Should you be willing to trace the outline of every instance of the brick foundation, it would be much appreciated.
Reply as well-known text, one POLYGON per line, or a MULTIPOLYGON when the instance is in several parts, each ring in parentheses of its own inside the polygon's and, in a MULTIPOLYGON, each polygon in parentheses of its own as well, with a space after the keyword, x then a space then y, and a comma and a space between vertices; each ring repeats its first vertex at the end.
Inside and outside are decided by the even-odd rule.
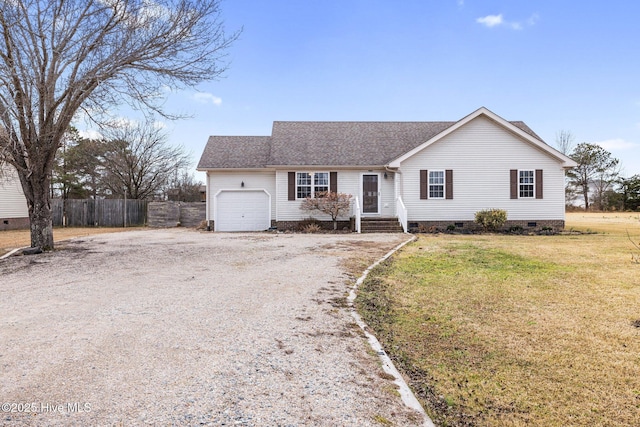
POLYGON ((29 217, 24 218, 0 218, 0 231, 9 230, 25 229, 29 229, 30 225, 29 217))
MULTIPOLYGON (((408 221, 409 232, 442 232, 447 231, 470 232, 477 232, 483 229, 473 221, 408 221)), ((565 220, 508 220, 501 231, 509 231, 515 229, 519 229, 524 232, 533 232, 540 231, 544 228, 551 228, 553 232, 563 230, 565 226, 565 220)), ((286 231, 299 232, 310 221, 279 221, 271 220, 271 227, 275 228, 279 231, 286 231)), ((347 229, 354 232, 354 219, 347 221, 338 221, 338 225, 337 230, 341 231, 347 229)), ((324 230, 333 230, 333 221, 312 221, 318 224, 324 230)), ((214 231, 214 220, 208 221, 208 230, 214 231)))
MULTIPOLYGON (((310 222, 308 221, 273 221, 278 231, 301 231, 304 226, 310 222)), ((344 230, 345 228, 352 232, 353 226, 351 221, 337 221, 337 230, 340 231, 344 230)), ((333 221, 312 221, 318 224, 324 230, 333 230, 333 221)))
MULTIPOLYGON (((463 232, 461 231, 474 232, 481 231, 482 227, 473 221, 408 221, 408 227, 410 232, 419 232, 454 231, 463 232)), ((550 228, 554 231, 559 231, 564 229, 565 225, 565 220, 508 220, 500 231, 507 231, 517 229, 527 232, 541 231, 544 228, 550 228)))
MULTIPOLYGON (((207 223, 207 231, 214 231, 215 229, 215 224, 214 220, 209 220, 207 223)), ((271 220, 270 227, 273 228, 277 227, 277 223, 275 220, 271 220)))

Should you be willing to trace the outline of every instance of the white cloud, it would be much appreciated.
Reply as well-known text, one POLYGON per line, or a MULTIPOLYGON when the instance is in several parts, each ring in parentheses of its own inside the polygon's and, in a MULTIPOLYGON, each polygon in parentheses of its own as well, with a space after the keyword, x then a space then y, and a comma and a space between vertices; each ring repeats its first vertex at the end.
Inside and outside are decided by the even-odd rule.
POLYGON ((532 26, 536 24, 539 18, 539 14, 534 13, 526 20, 525 24, 519 21, 508 21, 504 19, 502 14, 494 15, 488 15, 484 17, 477 18, 476 22, 489 28, 503 26, 510 28, 514 30, 523 30, 525 26, 532 26))
POLYGON ((609 151, 614 150, 624 150, 636 148, 640 146, 639 144, 627 141, 621 138, 611 139, 602 141, 594 142, 596 144, 609 151))
POLYGON ((506 23, 508 26, 515 30, 522 30, 523 28, 522 24, 518 22, 509 22, 511 23, 506 23))
POLYGON ((194 94, 193 93, 192 98, 196 101, 204 104, 208 103, 212 103, 213 105, 220 106, 222 103, 222 99, 210 93, 204 92, 198 92, 194 94))
POLYGON ((464 5, 464 0, 457 0, 457 4, 459 7, 463 7, 464 5))
POLYGON ((500 15, 490 15, 476 19, 476 22, 486 26, 489 27, 499 26, 499 25, 503 24, 503 19, 502 14, 498 14, 500 15))
POLYGON ((117 117, 115 118, 109 122, 109 126, 122 129, 129 128, 134 128, 139 125, 139 122, 133 119, 132 119, 125 117, 117 117))
POLYGON ((78 132, 81 137, 87 139, 95 140, 99 140, 103 138, 103 135, 98 132, 99 131, 93 130, 80 130, 78 132))

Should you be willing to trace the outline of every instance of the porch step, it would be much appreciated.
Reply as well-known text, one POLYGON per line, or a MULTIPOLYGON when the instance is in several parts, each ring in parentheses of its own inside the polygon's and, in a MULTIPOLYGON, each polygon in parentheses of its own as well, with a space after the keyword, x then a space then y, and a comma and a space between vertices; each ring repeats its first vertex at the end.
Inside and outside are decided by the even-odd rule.
POLYGON ((403 231, 402 227, 399 223, 397 218, 361 218, 361 233, 402 233, 403 231))

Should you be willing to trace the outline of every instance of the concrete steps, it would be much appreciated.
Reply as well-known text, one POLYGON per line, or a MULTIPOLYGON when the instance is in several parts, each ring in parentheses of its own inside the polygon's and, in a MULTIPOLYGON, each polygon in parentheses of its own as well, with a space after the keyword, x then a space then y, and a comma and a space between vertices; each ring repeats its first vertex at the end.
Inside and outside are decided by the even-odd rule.
POLYGON ((403 231, 402 227, 399 223, 397 218, 361 218, 361 233, 402 233, 403 231))

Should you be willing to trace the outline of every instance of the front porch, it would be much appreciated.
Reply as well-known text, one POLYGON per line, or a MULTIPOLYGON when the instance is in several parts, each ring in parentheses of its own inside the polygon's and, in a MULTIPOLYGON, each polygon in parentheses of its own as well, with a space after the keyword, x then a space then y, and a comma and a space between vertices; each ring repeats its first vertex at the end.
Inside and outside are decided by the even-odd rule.
POLYGON ((402 227, 397 218, 391 217, 392 218, 369 217, 361 218, 360 233, 400 233, 404 232, 402 227))
POLYGON ((407 216, 407 211, 401 197, 396 198, 395 203, 395 211, 396 215, 392 217, 383 217, 375 215, 367 215, 361 207, 359 198, 355 197, 352 207, 353 211, 354 229, 357 233, 397 232, 400 233, 408 231, 407 216))

